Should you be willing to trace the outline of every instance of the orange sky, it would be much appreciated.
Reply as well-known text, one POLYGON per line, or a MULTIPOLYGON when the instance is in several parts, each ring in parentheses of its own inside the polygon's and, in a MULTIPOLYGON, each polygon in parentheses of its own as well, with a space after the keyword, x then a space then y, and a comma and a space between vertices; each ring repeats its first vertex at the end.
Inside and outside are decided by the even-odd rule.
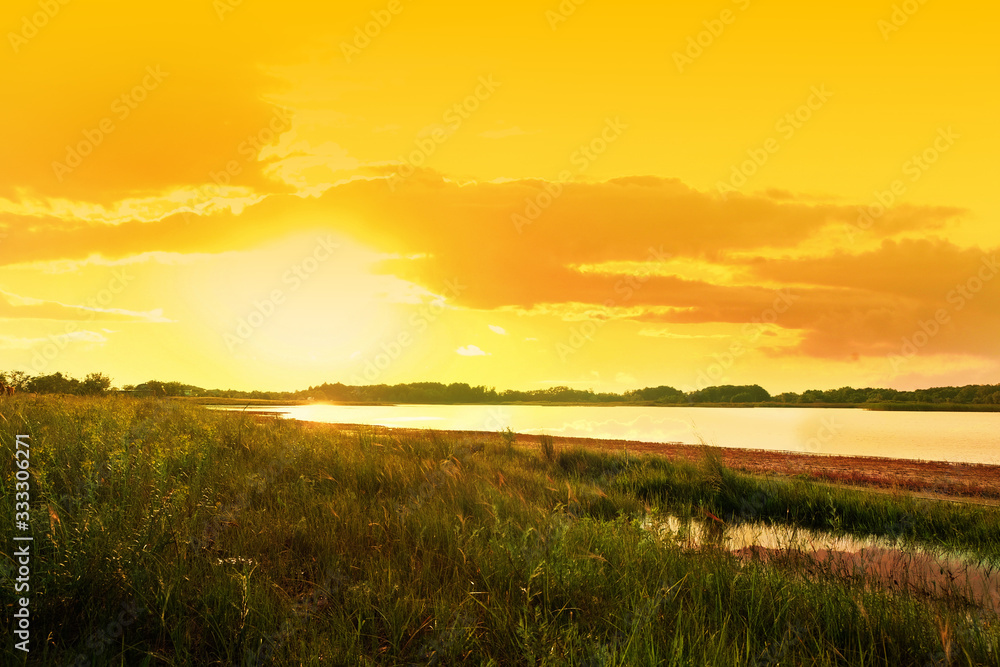
POLYGON ((664 383, 688 390, 708 384, 759 383, 773 392, 852 385, 906 387, 996 382, 1000 373, 1000 232, 996 194, 1000 61, 993 33, 1000 10, 984 3, 723 1, 682 3, 517 0, 503 5, 399 0, 333 3, 245 0, 179 0, 164 7, 116 0, 7 0, 0 12, 6 44, 0 48, 0 369, 68 373, 107 372, 118 385, 162 378, 212 387, 291 389, 327 382, 457 381, 527 389, 559 384, 613 391, 664 383))

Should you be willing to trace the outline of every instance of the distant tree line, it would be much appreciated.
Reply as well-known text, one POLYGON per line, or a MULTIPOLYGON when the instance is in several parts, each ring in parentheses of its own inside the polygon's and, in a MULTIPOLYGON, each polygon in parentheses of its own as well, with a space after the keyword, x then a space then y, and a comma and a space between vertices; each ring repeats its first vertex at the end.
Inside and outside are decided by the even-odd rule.
POLYGON ((18 392, 45 393, 85 395, 99 395, 107 392, 111 386, 111 379, 106 375, 99 373, 90 373, 82 381, 59 373, 47 375, 30 376, 21 370, 11 372, 0 372, 0 384, 13 386, 18 392))
POLYGON ((429 404, 476 404, 516 402, 533 403, 625 403, 670 405, 691 404, 869 404, 903 403, 1000 405, 1000 385, 973 385, 902 391, 892 389, 843 387, 831 390, 808 390, 801 393, 787 392, 773 396, 759 385, 722 385, 686 392, 670 386, 649 387, 627 391, 619 394, 559 386, 525 391, 505 390, 498 392, 495 388, 458 383, 420 382, 391 385, 386 384, 353 386, 340 383, 327 383, 292 392, 207 389, 178 382, 149 381, 145 383, 114 388, 110 378, 100 373, 90 373, 82 381, 59 373, 31 376, 21 371, 0 372, 0 384, 12 385, 20 392, 86 395, 97 395, 115 392, 140 396, 221 398, 429 404))
POLYGON ((916 403, 1000 404, 1000 385, 971 385, 960 387, 944 387, 907 391, 879 388, 843 388, 831 390, 808 390, 800 394, 788 392, 773 396, 759 385, 729 385, 713 386, 689 392, 669 386, 648 387, 619 393, 603 393, 560 386, 527 391, 507 390, 497 392, 494 388, 457 383, 420 382, 407 384, 350 386, 340 383, 320 385, 275 397, 350 402, 446 403, 545 402, 575 403, 714 404, 850 404, 908 402, 916 403))

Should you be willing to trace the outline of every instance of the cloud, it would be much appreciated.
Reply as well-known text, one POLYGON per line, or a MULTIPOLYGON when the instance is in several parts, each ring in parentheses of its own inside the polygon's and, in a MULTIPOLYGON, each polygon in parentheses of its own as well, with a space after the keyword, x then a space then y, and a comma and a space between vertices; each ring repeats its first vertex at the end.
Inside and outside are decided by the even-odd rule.
POLYGON ((138 264, 155 263, 166 266, 173 265, 183 265, 218 256, 201 253, 175 253, 150 252, 114 259, 106 258, 96 254, 80 260, 72 260, 68 259, 43 261, 8 265, 12 268, 36 270, 46 274, 56 274, 76 272, 88 267, 109 267, 126 266, 138 264))
POLYGON ((1000 273, 1000 249, 961 248, 942 239, 885 241, 879 249, 858 255, 838 253, 823 257, 762 263, 755 270, 759 276, 791 283, 817 285, 802 295, 802 304, 789 311, 787 322, 804 330, 804 337, 797 351, 811 356, 828 357, 898 354, 908 340, 928 329, 935 330, 926 348, 926 354, 968 354, 991 357, 996 354, 995 333, 1000 329, 1000 273))
POLYGON ((699 339, 722 338, 730 338, 730 334, 681 334, 675 333, 667 329, 643 329, 638 332, 640 336, 667 338, 672 339, 699 339))
MULTIPOLYGON (((62 220, 58 235, 41 238, 37 220, 12 218, 5 244, 20 261, 84 260, 98 252, 109 261, 135 255, 161 258, 255 248, 297 231, 331 229, 382 253, 375 269, 439 294, 445 284, 462 285, 448 296, 449 306, 565 319, 626 319, 656 324, 711 323, 752 324, 773 308, 785 286, 795 295, 795 303, 774 322, 794 335, 797 345, 776 347, 770 353, 842 358, 890 353, 977 263, 980 251, 931 240, 894 240, 901 234, 928 235, 964 215, 957 207, 903 206, 889 210, 865 234, 880 245, 873 250, 851 252, 826 242, 858 217, 854 203, 762 194, 721 198, 689 188, 673 178, 635 177, 592 183, 531 180, 458 183, 421 169, 392 191, 384 178, 354 179, 310 198, 271 193, 241 211, 219 210, 197 217, 195 225, 181 215, 115 224, 62 220), (546 202, 529 221, 526 202, 546 202)), ((934 345, 953 352, 982 354, 990 346, 985 331, 996 330, 996 318, 989 310, 996 298, 985 293, 961 313, 969 325, 940 335, 934 345)))
MULTIPOLYGON (((10 219, 8 247, 21 261, 86 257, 97 252, 110 257, 149 252, 215 252, 251 247, 295 231, 323 226, 345 232, 377 249, 403 257, 423 256, 424 262, 401 259, 386 262, 386 270, 401 270, 439 282, 459 275, 481 282, 463 297, 471 306, 528 305, 549 290, 563 292, 566 301, 574 286, 602 284, 615 275, 585 275, 571 267, 616 262, 646 262, 655 248, 671 256, 726 264, 730 255, 770 249, 791 249, 824 231, 843 228, 857 217, 854 206, 777 200, 764 196, 718 197, 686 187, 677 180, 651 177, 620 179, 599 183, 552 183, 536 180, 458 184, 426 170, 419 170, 392 192, 383 178, 358 179, 332 187, 316 198, 271 194, 247 202, 241 214, 225 209, 185 217, 187 207, 173 201, 174 216, 163 212, 156 218, 119 221, 113 226, 49 217, 45 243, 40 243, 38 219, 22 217, 10 219), (528 201, 552 202, 532 222, 525 217, 528 201), (519 228, 513 219, 519 216, 530 223, 519 228), (548 192, 556 187, 561 194, 553 200, 548 192)), ((959 209, 940 207, 909 208, 889 211, 870 235, 937 229, 962 214, 959 209)))
POLYGON ((55 301, 45 300, 22 296, 0 290, 0 319, 36 319, 81 321, 86 320, 121 321, 171 322, 163 316, 162 308, 144 312, 82 305, 70 305, 55 301))
POLYGON ((478 347, 474 345, 469 345, 460 347, 456 350, 457 354, 464 356, 489 356, 489 353, 485 352, 478 347))
MULTIPOLYGON (((343 29, 344 8, 300 3, 236 8, 223 18, 203 0, 177 0, 166 12, 151 12, 141 3, 111 0, 92 12, 61 15, 19 56, 7 49, 2 69, 3 88, 19 101, 0 107, 0 126, 19 130, 4 137, 4 158, 0 163, 0 197, 52 196, 106 204, 137 193, 157 193, 180 187, 214 183, 212 175, 258 192, 289 191, 281 183, 266 177, 270 160, 257 161, 258 150, 293 127, 294 118, 276 117, 285 108, 274 100, 289 89, 288 64, 306 61, 343 29), (59 181, 52 162, 66 162, 73 151, 84 155, 78 166, 59 181), (192 43, 203 45, 196 54, 189 49, 192 43), (156 80, 148 76, 150 68, 160 74, 156 80), (225 173, 230 162, 238 168, 225 173)), ((299 105, 307 114, 315 104, 299 105)))
POLYGON ((878 292, 903 297, 919 299, 936 295, 949 286, 966 280, 984 258, 995 257, 1000 250, 994 249, 985 251, 978 248, 962 248, 942 239, 929 238, 923 239, 884 240, 877 249, 854 255, 838 249, 828 255, 794 259, 769 259, 765 261, 748 260, 748 270, 755 277, 774 281, 878 292))
POLYGON ((503 328, 499 326, 495 325, 488 325, 489 329, 496 333, 500 335, 507 335, 507 331, 503 328))
MULTIPOLYGON (((539 181, 457 184, 442 180, 423 181, 409 178, 392 197, 377 196, 384 184, 373 181, 352 183, 327 192, 316 207, 328 202, 349 228, 348 233, 371 245, 388 245, 401 254, 425 253, 426 261, 387 261, 383 269, 418 282, 437 284, 458 277, 471 284, 458 301, 475 309, 568 302, 601 303, 631 293, 631 302, 656 301, 678 284, 669 276, 656 276, 638 291, 621 282, 626 274, 580 272, 572 266, 613 262, 655 262, 657 252, 674 257, 691 257, 724 265, 738 252, 779 248, 792 249, 811 238, 850 223, 857 216, 853 206, 779 201, 763 196, 733 197, 727 201, 689 188, 670 178, 619 179, 602 183, 564 183, 556 200, 547 193, 555 186, 539 181), (535 220, 519 229, 512 218, 526 215, 526 201, 552 201, 535 220)), ((959 214, 959 210, 927 208, 885 214, 883 231, 936 229, 959 214)))

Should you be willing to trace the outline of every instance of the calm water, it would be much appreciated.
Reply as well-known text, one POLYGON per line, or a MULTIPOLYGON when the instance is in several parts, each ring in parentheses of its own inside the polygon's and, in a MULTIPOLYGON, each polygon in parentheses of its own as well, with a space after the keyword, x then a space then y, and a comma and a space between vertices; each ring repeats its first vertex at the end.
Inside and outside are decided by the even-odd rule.
POLYGON ((1000 563, 979 555, 917 545, 885 538, 864 537, 815 531, 780 524, 728 523, 682 519, 668 514, 649 516, 643 523, 643 527, 664 539, 672 540, 688 548, 710 545, 728 550, 746 559, 780 557, 794 554, 807 556, 822 569, 853 577, 862 572, 889 588, 899 588, 934 597, 964 599, 982 609, 1000 613, 1000 563))
POLYGON ((877 456, 898 458, 1000 464, 1000 413, 914 412, 883 412, 852 409, 794 408, 702 408, 672 407, 424 405, 348 406, 318 404, 251 409, 284 413, 284 417, 318 422, 368 424, 392 427, 495 431, 511 427, 515 432, 652 442, 706 443, 717 446, 829 454, 877 456))

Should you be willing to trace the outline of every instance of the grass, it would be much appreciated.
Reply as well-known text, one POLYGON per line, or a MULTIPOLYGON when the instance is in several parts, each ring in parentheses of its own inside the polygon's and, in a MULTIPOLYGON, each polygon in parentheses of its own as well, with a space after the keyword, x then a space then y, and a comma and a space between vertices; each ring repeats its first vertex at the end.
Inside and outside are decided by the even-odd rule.
POLYGON ((921 499, 902 493, 888 495, 811 483, 802 479, 769 479, 741 474, 726 468, 712 450, 706 448, 705 461, 699 466, 689 463, 676 463, 660 459, 648 459, 644 467, 619 483, 625 489, 643 499, 686 516, 692 516, 707 510, 724 519, 739 521, 781 522, 812 529, 901 539, 925 546, 969 551, 1000 563, 1000 511, 993 507, 970 504, 957 504, 921 499))
POLYGON ((944 486, 930 485, 926 480, 914 479, 900 479, 877 473, 872 474, 856 470, 811 470, 808 476, 813 479, 821 481, 828 481, 841 484, 912 491, 916 492, 927 491, 946 491, 948 495, 977 499, 996 498, 1000 497, 1000 491, 992 485, 977 482, 953 481, 944 486))
MULTIPOLYGON (((699 465, 588 450, 559 450, 550 439, 545 451, 515 445, 510 433, 464 439, 432 433, 402 437, 383 430, 342 431, 300 423, 209 411, 187 402, 150 399, 19 397, 0 403, 2 457, 13 462, 13 434, 31 434, 33 560, 31 586, 32 660, 39 664, 152 665, 355 664, 593 665, 997 664, 1000 648, 997 618, 954 599, 933 599, 882 589, 861 577, 813 576, 791 567, 741 560, 720 548, 690 548, 641 527, 643 518, 662 509, 695 516, 708 511, 727 521, 748 518, 857 532, 885 533, 887 526, 911 540, 955 545, 990 558, 998 553, 998 512, 839 490, 802 481, 781 484, 737 474, 709 455, 699 465)), ((5 463, 0 510, 13 516, 13 466, 5 463)), ((12 560, 5 554, 2 605, 13 608, 12 560)))
POLYGON ((543 456, 547 462, 551 463, 555 461, 555 453, 554 440, 552 436, 543 434, 539 438, 540 448, 543 456))

